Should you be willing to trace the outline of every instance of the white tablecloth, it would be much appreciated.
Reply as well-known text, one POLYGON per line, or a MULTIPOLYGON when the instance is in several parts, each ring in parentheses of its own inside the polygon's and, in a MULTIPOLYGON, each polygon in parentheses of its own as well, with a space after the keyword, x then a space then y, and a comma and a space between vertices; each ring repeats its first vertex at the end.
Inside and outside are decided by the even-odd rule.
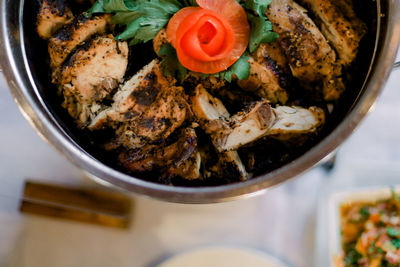
MULTIPOLYGON (((310 267, 313 262, 315 217, 319 189, 331 175, 327 175, 323 169, 315 169, 299 178, 275 188, 263 195, 250 199, 221 204, 196 206, 171 204, 135 197, 135 209, 132 215, 133 222, 130 230, 126 231, 40 217, 23 215, 18 212, 18 198, 21 194, 25 178, 76 185, 94 185, 78 169, 74 167, 42 140, 26 122, 13 101, 2 77, 0 83, 0 266, 36 267, 107 266, 131 266, 138 267, 151 266, 171 255, 196 247, 212 245, 227 245, 244 246, 259 249, 277 256, 294 266, 310 267)), ((355 159, 373 163, 386 162, 400 163, 400 71, 391 76, 387 86, 374 111, 356 132, 344 145, 340 151, 336 167, 341 173, 355 159)))

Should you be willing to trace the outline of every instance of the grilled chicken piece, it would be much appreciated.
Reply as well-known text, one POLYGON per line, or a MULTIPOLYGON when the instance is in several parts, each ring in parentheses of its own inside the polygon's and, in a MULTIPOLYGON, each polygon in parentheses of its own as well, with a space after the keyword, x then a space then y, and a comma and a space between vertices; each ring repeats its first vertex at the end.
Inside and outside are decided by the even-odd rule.
POLYGON ((273 25, 273 30, 279 34, 279 42, 289 61, 289 64, 293 75, 306 85, 310 87, 314 86, 315 81, 322 83, 322 93, 325 100, 330 101, 337 100, 345 88, 341 77, 341 66, 336 61, 336 55, 325 38, 314 23, 306 13, 307 11, 291 0, 273 0, 267 11, 267 15, 273 25))
POLYGON ((208 77, 204 78, 203 74, 189 71, 185 77, 184 78, 182 82, 185 87, 194 90, 198 84, 202 84, 202 86, 208 90, 215 92, 217 91, 225 88, 227 84, 226 80, 210 75, 208 77))
POLYGON ((86 18, 84 14, 81 14, 72 21, 70 23, 66 24, 49 39, 48 50, 50 57, 50 63, 52 68, 56 69, 61 66, 63 62, 67 59, 68 55, 81 44, 89 39, 93 36, 97 34, 101 35, 105 33, 108 27, 110 21, 111 15, 107 14, 96 16, 90 18, 86 18))
POLYGON ((307 109, 299 107, 290 107, 284 106, 275 108, 271 108, 266 101, 261 101, 255 103, 246 110, 230 118, 229 122, 223 121, 217 121, 211 122, 209 128, 213 137, 214 144, 221 151, 227 151, 237 149, 241 146, 255 141, 266 136, 283 141, 293 141, 316 132, 325 121, 324 111, 320 108, 314 107, 307 109))
POLYGON ((195 90, 195 94, 191 99, 191 104, 192 110, 196 117, 202 125, 207 124, 208 122, 220 119, 228 119, 230 116, 229 112, 226 109, 223 103, 218 99, 209 94, 206 90, 202 85, 198 85, 195 90))
POLYGON ((52 34, 62 27, 65 24, 70 22, 74 17, 70 9, 64 0, 40 0, 39 2, 40 6, 39 11, 37 15, 37 31, 40 37, 47 40, 52 36, 52 34))
POLYGON ((220 100, 211 96, 200 84, 196 89, 196 95, 192 97, 192 109, 195 115, 199 120, 202 127, 211 137, 216 148, 220 152, 234 150, 232 149, 226 149, 225 146, 231 146, 232 142, 236 144, 235 150, 236 149, 243 145, 262 137, 266 129, 269 129, 274 119, 270 106, 266 100, 259 103, 254 107, 252 107, 247 111, 239 113, 232 117, 231 118, 220 100), (220 140, 225 138, 230 140, 220 140), (226 145, 222 143, 228 143, 226 145))
POLYGON ((209 175, 216 175, 217 177, 232 178, 239 178, 241 182, 246 180, 251 176, 247 172, 241 160, 237 151, 226 151, 228 152, 218 153, 218 160, 217 164, 210 168, 209 175))
POLYGON ((280 103, 285 104, 288 99, 288 95, 285 89, 281 87, 280 80, 280 75, 284 75, 284 73, 278 69, 276 65, 272 62, 268 63, 264 62, 260 63, 254 60, 251 56, 249 61, 250 67, 250 74, 249 79, 245 80, 238 80, 238 84, 242 89, 253 92, 259 96, 263 98, 267 99, 272 103, 280 103))
POLYGON ((271 127, 268 132, 268 136, 281 141, 295 141, 303 135, 308 135, 317 131, 319 127, 325 123, 325 114, 323 110, 319 108, 315 107, 311 107, 307 109, 299 107, 278 106, 272 110, 275 115, 275 121, 271 127))
POLYGON ((188 115, 188 105, 183 96, 183 87, 170 87, 164 89, 152 105, 141 114, 136 119, 132 120, 126 119, 117 131, 118 138, 114 141, 117 147, 121 145, 130 148, 135 148, 140 147, 147 143, 151 143, 166 139, 178 128, 183 124, 188 115))
POLYGON ((183 87, 174 87, 164 88, 164 89, 153 104, 143 113, 138 121, 138 127, 143 127, 138 129, 138 134, 142 136, 148 136, 149 140, 154 140, 149 136, 153 136, 155 132, 160 133, 155 136, 161 135, 164 139, 177 128, 182 125, 183 121, 188 117, 188 104, 185 98, 183 87))
POLYGON ((301 2, 312 10, 318 19, 316 22, 320 24, 321 30, 325 37, 329 40, 336 50, 342 64, 349 65, 355 58, 357 54, 360 41, 366 32, 366 26, 356 15, 350 3, 346 0, 336 1, 338 0, 301 0, 301 2))
POLYGON ((140 142, 144 140, 149 141, 154 141, 166 138, 179 127, 183 124, 188 115, 188 105, 184 97, 183 87, 171 87, 169 88, 165 88, 153 104, 142 114, 138 120, 134 122, 135 128, 135 134, 138 141, 140 142))
POLYGON ((60 74, 59 84, 65 98, 63 105, 69 112, 71 116, 78 120, 79 126, 85 126, 88 122, 88 120, 93 118, 99 107, 98 103, 108 95, 122 80, 126 71, 128 62, 128 46, 126 42, 117 42, 112 35, 105 37, 100 36, 90 41, 85 47, 81 47, 64 65, 60 74))
POLYGON ((178 176, 184 178, 188 180, 192 180, 199 179, 201 176, 200 170, 201 168, 201 163, 202 161, 201 156, 199 152, 196 152, 191 154, 188 158, 177 164, 172 164, 166 172, 165 177, 174 177, 178 176))
MULTIPOLYGON (((191 99, 192 103, 192 108, 193 112, 197 118, 201 125, 203 129, 207 132, 209 132, 208 126, 210 122, 221 120, 225 120, 229 119, 230 115, 223 104, 219 99, 212 96, 208 93, 202 85, 199 85, 196 87, 195 94, 191 99)), ((238 151, 228 151, 226 152, 218 152, 218 163, 210 170, 214 173, 218 173, 220 177, 228 175, 234 177, 238 177, 242 180, 246 180, 249 176, 237 152, 238 151)))
POLYGON ((91 130, 97 130, 106 127, 118 125, 119 122, 135 120, 155 103, 160 93, 167 90, 174 85, 175 81, 167 78, 163 75, 158 60, 153 60, 123 85, 113 97, 114 102, 111 108, 109 108, 101 112, 91 123, 88 128, 91 130))
POLYGON ((269 136, 283 141, 306 134, 314 133, 325 121, 324 110, 314 107, 307 109, 296 107, 281 106, 273 109, 266 100, 256 102, 251 105, 245 110, 231 117, 221 116, 219 110, 223 110, 221 107, 222 103, 211 96, 199 85, 197 94, 192 99, 192 108, 194 113, 199 119, 203 129, 211 136, 214 145, 219 152, 230 151, 237 149, 242 146, 255 141, 265 136, 269 136))
POLYGON ((267 135, 275 119, 272 109, 268 101, 264 100, 263 101, 255 102, 245 110, 236 114, 228 120, 215 120, 208 123, 208 133, 212 136, 213 142, 219 152, 228 151, 237 149, 242 146, 255 141, 267 135))
POLYGON ((254 59, 259 63, 268 63, 286 73, 289 73, 288 65, 289 63, 287 58, 283 51, 278 42, 271 42, 269 43, 264 43, 259 46, 256 51, 253 55, 254 59))
POLYGON ((250 64, 250 76, 248 80, 242 80, 238 81, 238 85, 243 89, 254 92, 261 97, 267 99, 273 103, 278 103, 285 104, 288 99, 288 95, 287 91, 291 86, 291 81, 292 77, 288 65, 288 61, 281 48, 277 42, 261 44, 258 48, 255 53, 253 53, 249 62, 250 64))
POLYGON ((129 149, 125 150, 119 155, 118 160, 121 165, 132 172, 146 172, 156 170, 161 171, 166 169, 169 175, 177 175, 187 179, 196 179, 200 177, 200 165, 197 148, 197 137, 194 129, 189 128, 182 130, 177 141, 171 144, 161 145, 151 145, 147 144, 140 148, 129 149))

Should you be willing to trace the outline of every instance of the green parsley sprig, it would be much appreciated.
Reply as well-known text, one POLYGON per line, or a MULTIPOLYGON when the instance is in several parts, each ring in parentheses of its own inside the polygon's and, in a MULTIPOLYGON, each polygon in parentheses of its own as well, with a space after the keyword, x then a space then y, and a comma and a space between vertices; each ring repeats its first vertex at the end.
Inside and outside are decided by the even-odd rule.
POLYGON ((112 23, 117 24, 123 27, 125 26, 125 30, 115 38, 119 40, 130 40, 130 45, 134 45, 140 43, 144 43, 154 39, 160 30, 165 27, 171 17, 182 8, 184 7, 180 1, 176 0, 98 0, 87 13, 89 17, 94 13, 112 13, 116 14, 112 18, 112 23))
MULTIPOLYGON (((165 27, 173 15, 181 9, 187 6, 197 6, 196 0, 98 0, 87 12, 87 16, 97 13, 110 13, 114 14, 111 22, 126 28, 116 39, 125 41, 129 41, 129 45, 135 45, 139 43, 145 43, 155 38, 159 31, 165 27)), ((251 28, 248 52, 244 53, 229 69, 213 75, 229 82, 235 77, 239 79, 249 79, 250 69, 248 53, 254 52, 260 44, 275 41, 279 36, 272 31, 272 24, 265 15, 266 11, 272 0, 250 0, 242 1, 238 0, 246 11, 251 28)), ((182 66, 177 57, 175 49, 170 45, 164 45, 158 53, 162 58, 162 65, 164 69, 164 74, 175 76, 181 81, 189 71, 182 66)), ((204 78, 209 75, 203 75, 204 78)))
POLYGON ((266 15, 266 10, 273 0, 247 0, 242 4, 245 9, 247 13, 251 28, 249 44, 249 50, 251 54, 263 43, 274 42, 279 36, 277 33, 273 32, 272 23, 268 19, 266 15))
POLYGON ((245 52, 232 66, 225 71, 220 72, 214 75, 217 77, 224 79, 230 83, 233 79, 235 77, 240 80, 246 80, 249 78, 250 72, 249 57, 247 52, 245 52))
POLYGON ((171 76, 175 77, 180 81, 182 81, 185 77, 188 72, 188 70, 182 65, 178 59, 175 48, 170 44, 168 43, 164 45, 163 45, 158 52, 158 55, 162 58, 161 65, 162 68, 165 76, 171 76))

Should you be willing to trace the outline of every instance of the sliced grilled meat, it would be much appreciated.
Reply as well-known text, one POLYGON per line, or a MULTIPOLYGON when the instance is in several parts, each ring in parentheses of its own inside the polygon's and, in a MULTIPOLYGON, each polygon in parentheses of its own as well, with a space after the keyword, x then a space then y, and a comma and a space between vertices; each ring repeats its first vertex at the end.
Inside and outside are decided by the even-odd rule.
MULTIPOLYGON (((213 121, 225 120, 229 119, 230 115, 223 104, 219 99, 214 97, 207 92, 201 84, 196 87, 195 94, 191 99, 192 107, 193 112, 203 129, 208 133, 210 132, 209 126, 213 121)), ((221 177, 231 176, 232 177, 237 177, 241 180, 246 180, 249 176, 237 152, 237 151, 218 152, 218 163, 214 166, 209 171, 221 177)))
POLYGON ((268 43, 265 43, 260 45, 257 49, 253 56, 256 61, 260 63, 268 63, 274 66, 279 69, 285 73, 289 73, 288 59, 287 58, 283 51, 278 42, 272 42, 268 43))
POLYGON ((307 109, 299 107, 278 106, 272 110, 275 115, 275 120, 272 126, 268 132, 268 137, 269 137, 283 141, 294 141, 294 142, 304 135, 308 135, 317 131, 325 122, 325 113, 322 109, 315 107, 311 107, 307 109))
POLYGON ((151 106, 142 113, 134 120, 128 118, 122 122, 122 124, 117 131, 117 137, 114 142, 117 147, 121 145, 130 148, 137 148, 149 143, 166 139, 178 128, 181 126, 187 117, 188 113, 188 105, 184 97, 183 91, 183 87, 170 87, 163 90, 151 106))
POLYGON ((360 41, 366 32, 365 24, 357 17, 351 5, 351 1, 345 0, 338 1, 336 0, 301 0, 301 3, 310 8, 318 18, 316 22, 320 24, 321 30, 325 37, 329 40, 336 50, 342 64, 349 65, 355 58, 357 54, 360 41))
POLYGON ((134 122, 135 127, 136 137, 141 141, 154 141, 167 138, 172 132, 183 124, 188 115, 188 105, 184 97, 184 92, 182 87, 170 87, 164 89, 154 103, 150 107, 150 108, 143 112, 138 120, 134 122))
POLYGON ((245 166, 243 164, 237 151, 226 151, 228 152, 218 153, 218 163, 205 172, 210 176, 214 176, 224 178, 235 179, 239 179, 240 181, 244 181, 250 178, 250 174, 246 170, 245 166))
POLYGON ((192 180, 199 179, 201 176, 200 169, 201 171, 201 164, 202 160, 201 156, 199 152, 196 152, 191 154, 188 158, 177 164, 172 164, 168 169, 164 175, 164 177, 166 177, 170 178, 178 176, 188 180, 192 180))
POLYGON ((209 122, 207 126, 208 130, 207 132, 212 136, 213 142, 216 147, 220 152, 225 151, 229 151, 237 149, 242 146, 255 141, 267 135, 274 121, 275 117, 270 106, 268 101, 265 100, 256 102, 243 111, 233 116, 228 120, 216 120, 209 122))
POLYGON ((189 71, 187 75, 185 77, 182 82, 185 87, 189 89, 194 90, 198 84, 202 84, 205 89, 215 92, 222 89, 226 88, 227 84, 226 80, 210 75, 205 78, 203 74, 189 71))
POLYGON ((217 150, 220 152, 236 149, 243 145, 263 136, 265 129, 268 129, 273 119, 273 115, 268 101, 263 101, 251 110, 251 109, 247 112, 242 112, 231 118, 220 100, 212 96, 200 85, 196 89, 196 93, 191 100, 193 112, 198 119, 204 130, 210 135, 217 150), (225 145, 221 143, 228 143, 229 147, 233 141, 236 145, 236 147, 231 149, 225 149, 225 145), (221 141, 220 139, 228 138, 230 136, 231 139, 221 141), (261 130, 263 134, 259 134, 261 130))
POLYGON ((105 37, 100 36, 94 39, 85 46, 80 48, 69 60, 63 67, 60 74, 59 84, 65 98, 64 106, 69 112, 71 116, 75 118, 81 127, 86 125, 96 114, 99 110, 98 103, 108 95, 122 80, 126 71, 128 60, 128 46, 126 42, 119 42, 115 41, 113 35, 105 37))
POLYGON ((114 127, 123 121, 130 121, 135 120, 155 103, 160 93, 167 90, 174 85, 175 80, 166 78, 163 74, 158 60, 153 60, 140 71, 124 84, 120 90, 113 96, 114 103, 111 107, 101 112, 92 122, 89 126, 89 129, 95 130, 110 126, 114 127))
POLYGON ((252 55, 250 61, 250 79, 238 81, 238 85, 245 90, 255 92, 257 95, 270 101, 274 104, 276 103, 285 104, 288 99, 288 91, 292 86, 292 75, 288 66, 288 61, 280 46, 277 42, 261 44, 256 51, 252 55))
POLYGON ((288 96, 287 92, 281 85, 280 80, 284 77, 279 77, 284 74, 272 61, 268 63, 266 62, 258 62, 254 60, 251 56, 249 61, 250 67, 250 74, 249 79, 245 80, 238 80, 238 85, 243 89, 254 92, 254 93, 263 98, 268 99, 272 103, 280 103, 284 104, 288 101, 288 96))
POLYGON ((242 146, 255 141, 263 137, 268 136, 284 141, 290 138, 294 138, 306 134, 314 133, 325 121, 324 110, 314 107, 308 109, 297 107, 288 107, 284 106, 272 108, 266 100, 256 102, 251 105, 245 110, 229 118, 223 115, 216 110, 222 110, 219 100, 211 96, 199 85, 196 89, 200 92, 192 97, 192 105, 193 111, 201 124, 203 129, 211 136, 214 145, 219 152, 230 151, 235 150, 242 146))
POLYGON ((213 136, 214 143, 220 151, 227 151, 237 149, 241 146, 248 144, 266 136, 277 139, 281 141, 289 141, 294 142, 300 138, 305 138, 316 131, 324 124, 325 120, 324 112, 321 108, 313 107, 307 109, 299 107, 291 107, 283 106, 275 108, 271 108, 265 100, 255 103, 246 110, 230 118, 229 122, 223 121, 215 121, 210 124, 209 128, 213 136))
POLYGON ((336 60, 336 55, 326 39, 306 13, 306 10, 291 0, 273 0, 267 11, 267 16, 273 24, 273 30, 279 34, 278 41, 286 55, 293 75, 301 81, 305 85, 312 89, 315 88, 315 83, 321 83, 320 87, 323 96, 325 100, 330 101, 337 100, 345 88, 341 77, 341 66, 336 60))
POLYGON ((89 39, 96 34, 105 34, 110 21, 111 15, 107 14, 95 16, 88 18, 83 14, 81 14, 72 21, 66 24, 49 39, 48 47, 48 51, 50 56, 50 64, 53 69, 57 69, 67 58, 69 54, 81 44, 89 39))
POLYGON ((193 112, 198 120, 201 124, 205 124, 211 121, 222 119, 226 119, 230 117, 229 113, 226 109, 223 103, 217 98, 208 93, 202 85, 198 85, 195 90, 195 94, 191 99, 191 107, 193 112))
POLYGON ((37 16, 37 31, 40 37, 47 40, 59 29, 65 24, 70 22, 74 17, 69 7, 65 2, 65 0, 39 0, 40 7, 37 16))
POLYGON ((182 130, 182 131, 177 141, 171 144, 159 145, 151 145, 147 144, 140 148, 128 149, 121 152, 118 159, 120 164, 127 169, 133 172, 147 172, 155 170, 161 171, 163 170, 167 170, 169 175, 176 175, 193 180, 200 177, 195 175, 200 173, 199 169, 200 167, 197 148, 197 137, 195 131, 190 128, 182 130), (193 164, 189 164, 193 157, 195 160, 193 164), (185 168, 178 169, 179 166, 185 166, 185 168))

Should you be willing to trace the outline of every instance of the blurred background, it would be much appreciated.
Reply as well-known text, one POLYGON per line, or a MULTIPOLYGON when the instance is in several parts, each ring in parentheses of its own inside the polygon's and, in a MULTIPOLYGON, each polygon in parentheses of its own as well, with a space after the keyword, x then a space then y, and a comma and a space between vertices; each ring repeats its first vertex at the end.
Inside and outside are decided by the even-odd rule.
POLYGON ((384 185, 385 179, 379 175, 389 169, 400 170, 400 70, 393 73, 373 111, 338 152, 335 165, 331 171, 318 167, 289 182, 276 187, 259 196, 227 203, 208 205, 183 205, 166 203, 131 195, 134 205, 131 216, 131 226, 127 229, 116 229, 82 223, 23 214, 18 211, 26 180, 91 188, 100 187, 67 161, 39 137, 20 113, 1 75, 0 81, 0 266, 46 267, 71 266, 132 266, 136 267, 155 266, 170 256, 195 248, 220 245, 236 246, 256 249, 270 254, 284 261, 290 266, 313 266, 315 255, 326 240, 320 236, 323 231, 318 215, 323 206, 319 205, 336 184, 343 186, 358 186, 371 180, 384 185), (366 178, 354 176, 360 172, 375 176, 366 178))

